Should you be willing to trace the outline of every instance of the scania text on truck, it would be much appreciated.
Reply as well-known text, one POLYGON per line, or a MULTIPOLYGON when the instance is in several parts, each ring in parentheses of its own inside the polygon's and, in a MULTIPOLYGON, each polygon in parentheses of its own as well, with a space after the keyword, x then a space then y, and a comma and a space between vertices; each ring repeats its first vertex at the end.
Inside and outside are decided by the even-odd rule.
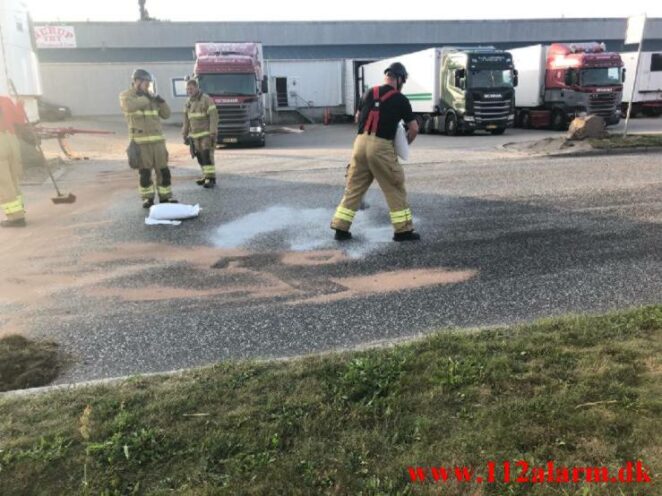
POLYGON ((201 91, 208 94, 215 102, 219 115, 218 144, 245 144, 265 146, 265 108, 263 95, 267 90, 267 83, 263 75, 263 58, 262 45, 258 43, 238 43, 200 42, 195 44, 195 57, 194 75, 198 80, 201 91))
POLYGON ((662 52, 642 52, 639 62, 638 75, 637 70, 637 52, 629 52, 621 54, 627 74, 624 85, 622 112, 625 116, 636 75, 637 81, 632 103, 631 118, 643 113, 647 117, 656 117, 662 115, 662 52))
POLYGON ((557 130, 567 129, 569 122, 577 116, 583 114, 598 115, 605 119, 607 126, 617 124, 621 117, 620 107, 622 96, 624 73, 622 69, 623 63, 618 53, 607 52, 603 44, 593 43, 555 43, 549 46, 537 45, 509 50, 519 74, 519 84, 515 92, 516 116, 516 125, 526 128, 551 128, 557 130))
POLYGON ((446 47, 428 49, 366 64, 359 69, 364 91, 368 88, 382 83, 384 69, 397 60, 406 66, 409 76, 402 93, 408 97, 423 133, 443 132, 452 136, 460 133, 471 134, 478 129, 501 135, 507 127, 512 127, 514 119, 514 87, 517 83, 517 74, 514 68, 511 55, 507 52, 489 47, 465 48, 446 47))

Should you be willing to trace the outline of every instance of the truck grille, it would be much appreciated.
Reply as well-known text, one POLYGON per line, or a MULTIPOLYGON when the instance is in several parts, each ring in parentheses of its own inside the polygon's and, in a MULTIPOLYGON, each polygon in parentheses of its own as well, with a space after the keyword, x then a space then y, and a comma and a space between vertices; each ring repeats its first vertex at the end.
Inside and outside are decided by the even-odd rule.
POLYGON ((589 104, 588 113, 590 114, 597 115, 604 118, 608 118, 612 116, 615 107, 616 95, 615 93, 592 93, 589 99, 589 104))
POLYGON ((507 120, 508 116, 511 112, 511 100, 474 100, 475 118, 477 122, 498 121, 507 120))
POLYGON ((249 129, 248 106, 243 104, 223 104, 217 106, 219 117, 218 133, 219 137, 235 137, 248 133, 249 129))

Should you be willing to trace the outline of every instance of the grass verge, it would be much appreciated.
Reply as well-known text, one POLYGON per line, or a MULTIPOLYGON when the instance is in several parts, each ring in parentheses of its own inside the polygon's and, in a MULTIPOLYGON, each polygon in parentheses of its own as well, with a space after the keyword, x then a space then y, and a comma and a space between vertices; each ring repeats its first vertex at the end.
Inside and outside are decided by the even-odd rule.
POLYGON ((29 397, 0 398, 0 486, 4 494, 204 495, 287 494, 498 496, 598 495, 660 495, 654 484, 544 484, 410 483, 408 466, 469 465, 483 471, 487 461, 523 460, 539 466, 553 459, 557 466, 605 466, 614 472, 628 461, 642 460, 654 476, 662 467, 662 385, 660 380, 662 348, 662 305, 602 316, 574 316, 517 327, 462 332, 444 331, 423 340, 391 348, 264 363, 225 363, 179 376, 136 378, 119 385, 82 388, 29 397))
POLYGON ((590 139, 588 140, 593 148, 600 149, 640 148, 653 147, 662 147, 662 135, 658 134, 644 135, 629 135, 625 137, 621 135, 611 134, 607 138, 599 139, 590 139))
POLYGON ((18 335, 13 335, 0 339, 0 392, 17 389, 31 388, 46 385, 57 377, 62 367, 62 358, 55 343, 39 341, 32 341, 18 335))

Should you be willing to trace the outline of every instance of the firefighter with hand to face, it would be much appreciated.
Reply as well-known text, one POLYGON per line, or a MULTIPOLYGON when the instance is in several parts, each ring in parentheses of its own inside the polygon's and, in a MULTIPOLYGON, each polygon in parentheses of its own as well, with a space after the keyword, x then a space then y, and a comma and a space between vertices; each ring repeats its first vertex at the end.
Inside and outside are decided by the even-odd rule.
POLYGON ((331 228, 335 230, 335 239, 341 241, 351 239, 350 228, 363 197, 373 181, 377 181, 385 196, 390 212, 390 216, 394 231, 393 241, 415 241, 420 239, 420 235, 414 231, 411 210, 407 201, 404 172, 398 161, 394 144, 397 128, 401 120, 405 122, 407 128, 407 139, 410 144, 418 133, 418 127, 409 100, 400 92, 408 77, 407 71, 401 63, 395 62, 385 70, 385 84, 373 88, 367 91, 362 98, 358 114, 358 135, 355 140, 344 195, 332 219, 331 228))
POLYGON ((197 159, 202 171, 202 176, 195 182, 205 188, 214 188, 216 183, 216 176, 214 154, 217 139, 218 125, 218 111, 211 97, 200 90, 197 80, 192 79, 187 82, 187 93, 189 97, 184 110, 184 123, 182 131, 185 144, 191 146, 192 153, 197 159))
POLYGON ((144 208, 150 208, 154 203, 156 193, 152 177, 152 169, 154 172, 159 199, 161 203, 177 203, 172 194, 172 184, 171 173, 168 167, 168 153, 161 124, 161 119, 168 119, 171 114, 171 109, 162 97, 154 93, 153 89, 154 79, 150 73, 142 69, 136 69, 132 76, 132 84, 130 88, 120 94, 120 105, 128 123, 130 144, 128 151, 130 165, 139 171, 140 192, 144 208))

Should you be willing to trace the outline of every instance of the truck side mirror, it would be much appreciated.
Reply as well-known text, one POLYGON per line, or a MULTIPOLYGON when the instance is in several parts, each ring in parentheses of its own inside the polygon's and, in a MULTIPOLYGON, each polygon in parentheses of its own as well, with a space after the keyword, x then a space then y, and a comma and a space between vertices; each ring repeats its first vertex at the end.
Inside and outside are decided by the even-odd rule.
POLYGON ((262 93, 268 93, 268 77, 266 76, 264 76, 261 82, 261 89, 262 93))
POLYGON ((517 70, 513 70, 513 87, 517 87, 518 85, 518 72, 517 70))
POLYGON ((623 83, 626 81, 626 70, 627 69, 623 68, 622 69, 621 79, 623 83))

